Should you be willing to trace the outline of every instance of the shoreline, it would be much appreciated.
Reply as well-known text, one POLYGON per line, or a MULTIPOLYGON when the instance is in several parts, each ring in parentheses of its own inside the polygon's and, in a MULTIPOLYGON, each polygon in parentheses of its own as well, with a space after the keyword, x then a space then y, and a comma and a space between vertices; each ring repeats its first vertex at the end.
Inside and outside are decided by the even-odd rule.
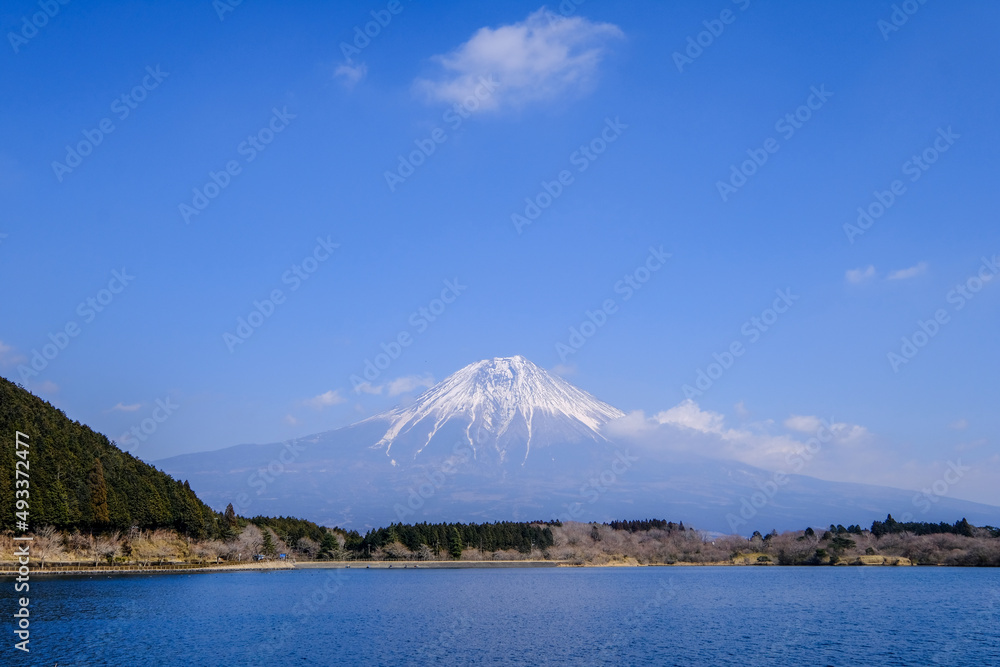
POLYGON ((450 560, 446 561, 307 561, 295 563, 296 569, 433 569, 470 569, 509 568, 533 568, 556 567, 565 565, 567 561, 545 560, 489 561, 471 561, 450 560))
MULTIPOLYGON (((225 572, 249 571, 288 570, 295 569, 294 563, 285 562, 259 562, 255 563, 246 563, 211 565, 137 566, 88 566, 73 567, 69 569, 53 569, 36 567, 33 563, 29 565, 30 571, 28 576, 49 575, 60 575, 75 576, 100 574, 117 575, 146 574, 179 574, 225 572)), ((16 566, 10 567, 10 563, 2 563, 0 567, 0 578, 15 577, 19 576, 16 566)))
MULTIPOLYGON (((774 562, 760 563, 726 561, 698 563, 694 562, 652 563, 643 564, 633 559, 603 563, 578 563, 556 560, 459 561, 451 560, 427 561, 272 561, 248 563, 205 565, 122 566, 72 567, 68 569, 51 569, 31 568, 29 576, 82 576, 105 575, 160 574, 204 574, 220 572, 313 570, 318 569, 375 569, 380 570, 451 569, 563 568, 632 568, 655 567, 896 567, 917 567, 908 558, 890 557, 877 562, 873 559, 817 565, 780 565, 774 562)), ((16 565, 3 562, 0 566, 0 578, 12 578, 18 576, 16 565)))

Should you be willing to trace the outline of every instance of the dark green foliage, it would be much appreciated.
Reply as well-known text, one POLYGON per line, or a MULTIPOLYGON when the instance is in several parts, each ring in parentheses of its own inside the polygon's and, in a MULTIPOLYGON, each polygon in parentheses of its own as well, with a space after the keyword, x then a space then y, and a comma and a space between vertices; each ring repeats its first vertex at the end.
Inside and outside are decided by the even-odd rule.
POLYGON ((264 528, 262 531, 262 539, 263 543, 261 549, 261 553, 266 556, 272 557, 276 555, 277 551, 276 546, 269 529, 264 528))
POLYGON ((329 531, 324 533, 322 540, 320 542, 320 550, 317 556, 320 559, 329 559, 334 555, 338 548, 337 541, 333 532, 329 531))
POLYGON ((393 524, 388 527, 371 530, 361 539, 356 533, 350 534, 345 533, 345 549, 361 557, 365 557, 388 544, 397 541, 412 551, 418 551, 424 544, 436 555, 453 554, 456 534, 462 547, 479 548, 484 551, 515 550, 528 554, 532 548, 545 549, 553 545, 554 540, 551 528, 545 523, 496 522, 491 524, 430 524, 424 523, 413 525, 393 524))
POLYGON ((622 530, 631 533, 656 529, 664 530, 668 532, 681 531, 685 530, 683 523, 677 524, 671 521, 655 519, 648 519, 644 520, 620 521, 614 521, 604 524, 615 530, 622 530))
POLYGON ((457 527, 453 527, 451 532, 449 549, 449 553, 452 558, 460 558, 464 547, 463 546, 462 539, 457 527))
POLYGON ((911 522, 901 523, 894 520, 890 513, 884 522, 874 521, 870 531, 877 537, 889 534, 908 532, 915 535, 948 534, 964 535, 970 537, 974 536, 973 526, 964 518, 952 525, 942 522, 937 524, 921 522, 911 522))
POLYGON ((845 537, 837 536, 832 541, 830 545, 833 550, 837 551, 841 551, 854 548, 856 545, 855 541, 845 537))
POLYGON ((248 520, 256 525, 263 531, 265 527, 272 529, 282 541, 291 546, 295 545, 304 536, 322 544, 327 529, 307 520, 290 517, 273 517, 257 516, 248 520))
MULTIPOLYGON (((8 380, 0 378, 0 436, 8 443, 0 448, 0 507, 12 507, 14 503, 13 485, 14 447, 9 441, 17 430, 29 436, 31 495, 30 524, 35 527, 51 525, 64 530, 79 528, 83 530, 102 529, 127 531, 133 525, 143 529, 172 528, 193 537, 218 537, 221 517, 198 499, 190 488, 118 448, 103 435, 69 418, 61 411, 8 380)), ((0 530, 12 530, 14 518, 12 511, 0 514, 0 530)))
POLYGON ((88 475, 87 483, 90 497, 90 505, 85 517, 96 527, 105 527, 110 521, 107 488, 103 472, 103 467, 99 458, 95 458, 92 466, 88 475))

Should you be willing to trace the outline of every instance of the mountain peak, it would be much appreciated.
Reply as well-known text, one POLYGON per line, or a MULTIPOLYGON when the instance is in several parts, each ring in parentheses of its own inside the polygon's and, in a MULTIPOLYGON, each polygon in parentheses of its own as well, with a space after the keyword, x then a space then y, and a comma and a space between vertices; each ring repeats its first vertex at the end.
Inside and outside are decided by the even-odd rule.
POLYGON ((602 425, 625 414, 541 368, 521 355, 482 360, 468 365, 424 392, 409 406, 399 407, 365 421, 388 421, 388 428, 374 448, 382 448, 395 463, 398 454, 412 450, 413 459, 422 452, 437 434, 448 432, 468 443, 478 459, 481 453, 496 453, 503 464, 516 452, 523 466, 532 447, 606 439, 601 433, 602 425))

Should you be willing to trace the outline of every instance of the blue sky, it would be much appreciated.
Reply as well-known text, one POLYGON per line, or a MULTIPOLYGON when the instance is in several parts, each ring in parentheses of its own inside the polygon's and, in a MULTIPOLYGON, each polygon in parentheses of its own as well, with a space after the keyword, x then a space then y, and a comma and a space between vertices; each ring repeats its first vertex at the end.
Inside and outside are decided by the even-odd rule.
MULTIPOLYGON (((111 437, 171 412, 130 449, 147 460, 246 442, 268 442, 345 425, 405 400, 424 385, 481 358, 521 354, 624 410, 649 415, 701 414, 733 431, 786 439, 817 416, 864 430, 866 459, 855 449, 811 474, 921 488, 959 458, 974 469, 951 494, 997 504, 997 286, 955 296, 1000 250, 995 214, 999 46, 992 33, 1000 12, 991 2, 909 4, 905 23, 890 2, 782 5, 751 0, 704 2, 552 5, 547 15, 534 3, 242 3, 225 11, 219 2, 48 4, 16 1, 2 10, 0 218, 0 371, 111 437), (402 333, 411 343, 362 391, 353 390, 351 379, 402 333), (895 369, 889 356, 938 314, 938 331, 895 369), (612 310, 577 350, 556 347, 608 301, 612 310), (244 341, 236 328, 276 289, 281 300, 244 341), (861 235, 844 228, 890 194, 895 180, 899 194, 861 235), (66 343, 36 374, 21 374, 51 336, 66 343), (528 225, 511 219, 546 201, 543 181, 557 195, 528 225), (745 349, 726 370, 708 368, 736 342, 745 349), (768 313, 780 290, 794 297, 784 313, 768 313), (694 395, 699 371, 719 376, 694 395), (411 173, 399 161, 424 146, 411 173), (83 143, 79 162, 66 151, 83 143), (647 265, 652 251, 671 256, 647 265), (61 338, 68 322, 78 335, 61 338)), ((748 449, 743 459, 769 462, 748 449)))

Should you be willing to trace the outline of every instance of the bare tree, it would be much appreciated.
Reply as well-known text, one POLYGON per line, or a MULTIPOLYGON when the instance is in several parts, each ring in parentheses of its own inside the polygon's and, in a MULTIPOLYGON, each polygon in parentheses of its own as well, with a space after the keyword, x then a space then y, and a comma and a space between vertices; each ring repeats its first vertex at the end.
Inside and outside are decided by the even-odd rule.
POLYGON ((223 553, 226 547, 223 543, 216 540, 201 542, 195 542, 191 547, 192 554, 199 562, 204 563, 207 561, 217 561, 221 553, 223 553))
POLYGON ((101 536, 95 539, 93 550, 96 567, 99 559, 107 560, 108 564, 113 564, 114 559, 121 554, 121 536, 119 531, 111 534, 101 536))
POLYGON ((260 554, 263 547, 263 537, 259 527, 249 522, 235 541, 235 549, 240 558, 249 558, 260 554))
POLYGON ((395 541, 384 546, 383 550, 387 558, 391 559, 404 560, 412 558, 413 554, 407 547, 398 541, 395 541))
POLYGON ((46 560, 62 557, 65 553, 62 535, 58 533, 53 526, 46 526, 35 533, 32 545, 32 551, 37 555, 43 570, 46 560))
POLYGON ((309 559, 314 559, 320 551, 320 544, 317 542, 305 536, 300 538, 296 544, 296 549, 300 554, 309 559))

